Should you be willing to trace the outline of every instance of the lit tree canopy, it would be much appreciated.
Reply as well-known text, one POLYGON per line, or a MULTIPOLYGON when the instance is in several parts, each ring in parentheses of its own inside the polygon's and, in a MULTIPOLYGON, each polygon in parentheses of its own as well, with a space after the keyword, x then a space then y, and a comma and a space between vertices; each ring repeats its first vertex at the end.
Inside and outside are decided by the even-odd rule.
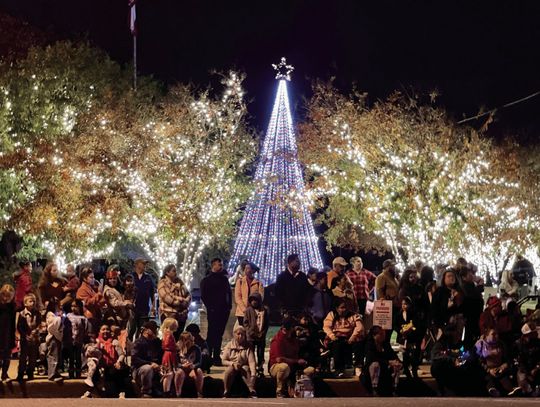
POLYGON ((130 89, 130 76, 103 53, 85 45, 58 43, 48 48, 31 50, 28 57, 13 67, 3 66, 0 82, 0 139, 1 147, 0 176, 0 230, 15 230, 53 255, 68 259, 82 259, 110 252, 115 242, 125 237, 139 240, 160 267, 167 261, 176 262, 176 254, 181 249, 191 268, 198 252, 211 242, 226 241, 232 232, 239 204, 245 196, 244 168, 253 158, 255 145, 244 124, 245 108, 240 76, 232 73, 224 79, 224 94, 216 98, 208 91, 197 94, 190 86, 177 86, 164 95, 155 84, 142 78, 136 93, 130 89))
POLYGON ((364 95, 343 96, 330 86, 318 84, 308 110, 308 123, 302 127, 300 142, 304 161, 312 174, 311 193, 325 209, 318 219, 328 227, 326 237, 329 244, 349 246, 358 249, 375 247, 391 249, 402 262, 420 260, 445 263, 462 254, 486 270, 498 267, 497 260, 503 260, 512 253, 534 247, 534 234, 539 224, 536 214, 530 211, 519 183, 513 155, 503 154, 488 141, 470 128, 455 125, 443 111, 431 105, 421 105, 417 99, 409 99, 397 94, 368 108, 364 95))

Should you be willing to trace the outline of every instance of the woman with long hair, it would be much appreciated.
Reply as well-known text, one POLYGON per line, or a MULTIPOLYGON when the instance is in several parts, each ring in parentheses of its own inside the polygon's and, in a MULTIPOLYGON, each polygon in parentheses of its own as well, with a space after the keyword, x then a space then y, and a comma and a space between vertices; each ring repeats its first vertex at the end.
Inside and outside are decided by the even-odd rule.
POLYGON ((198 398, 203 398, 203 386, 204 376, 201 367, 202 357, 200 348, 196 345, 193 336, 188 332, 182 332, 178 341, 179 359, 179 364, 182 374, 178 384, 179 384, 180 391, 177 395, 179 396, 186 376, 190 377, 194 380, 198 398))
POLYGON ((57 264, 53 262, 48 262, 44 269, 38 284, 38 288, 41 302, 44 308, 47 308, 48 303, 53 300, 63 305, 63 301, 69 288, 66 287, 66 280, 61 277, 58 268, 57 264))
POLYGON ((457 326, 462 328, 464 324, 463 323, 462 312, 463 314, 462 305, 464 300, 464 296, 455 271, 452 269, 447 269, 442 275, 441 280, 441 284, 437 289, 433 295, 432 305, 432 313, 433 321, 437 327, 442 328, 453 319, 457 326))
POLYGON ((363 365, 363 344, 364 328, 359 314, 351 311, 347 307, 346 299, 338 298, 335 304, 334 310, 329 312, 323 323, 323 330, 326 334, 328 347, 334 360, 335 365, 338 375, 342 375, 349 362, 353 360, 354 353, 355 365, 360 369, 363 365))
POLYGON ((183 331, 187 320, 188 310, 191 300, 191 296, 187 287, 182 280, 177 274, 177 270, 175 264, 167 264, 164 269, 162 276, 158 284, 159 306, 159 311, 161 322, 168 318, 174 318, 178 323, 178 327, 175 333, 175 339, 179 338, 180 333, 183 331))
POLYGON ((125 300, 119 289, 120 285, 120 279, 117 266, 112 264, 108 269, 105 275, 104 287, 103 294, 107 304, 106 318, 112 318, 122 329, 126 328, 130 314, 130 310, 133 310, 133 300, 125 300))

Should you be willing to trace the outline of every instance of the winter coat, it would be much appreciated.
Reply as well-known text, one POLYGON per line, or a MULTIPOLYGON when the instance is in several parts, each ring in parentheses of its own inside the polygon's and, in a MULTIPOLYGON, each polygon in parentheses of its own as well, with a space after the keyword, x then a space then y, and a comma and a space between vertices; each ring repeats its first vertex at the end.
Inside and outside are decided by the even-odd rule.
POLYGON ((261 299, 264 298, 264 288, 261 282, 256 279, 252 279, 248 285, 248 279, 244 276, 238 278, 236 282, 235 289, 235 299, 236 307, 235 316, 244 316, 244 313, 249 304, 248 300, 250 295, 257 292, 261 295, 261 299))
POLYGON ((103 295, 106 301, 108 307, 113 310, 115 315, 122 320, 128 319, 128 308, 134 304, 130 301, 125 300, 123 296, 116 288, 108 286, 104 287, 103 295))
POLYGON ((392 300, 395 307, 399 305, 398 293, 399 295, 399 287, 397 279, 393 276, 387 271, 383 271, 382 273, 377 276, 375 284, 376 294, 377 300, 392 300))
POLYGON ((90 319, 93 318, 101 319, 101 309, 105 304, 105 300, 102 294, 94 290, 95 289, 86 282, 84 280, 81 285, 77 291, 76 298, 83 301, 85 309, 84 312, 86 317, 90 319))
POLYGON ((323 323, 323 330, 330 340, 334 340, 339 337, 349 339, 353 342, 357 342, 360 341, 364 333, 364 328, 359 314, 353 313, 343 317, 339 317, 334 311, 328 312, 328 314, 323 323))
POLYGON ((46 316, 47 331, 46 342, 48 345, 52 340, 53 338, 61 342, 63 338, 63 318, 54 314, 54 313, 49 311, 46 316))
POLYGON ((302 311, 306 308, 312 288, 307 279, 307 277, 304 273, 300 271, 294 276, 289 270, 286 270, 277 277, 275 288, 276 296, 282 308, 288 311, 302 311))
POLYGON ((168 277, 164 277, 158 282, 159 308, 160 315, 165 315, 165 317, 177 317, 181 320, 186 320, 189 306, 191 300, 191 296, 187 288, 181 279, 177 278, 171 281, 168 277))
POLYGON ((238 363, 241 367, 248 366, 252 375, 255 375, 256 371, 256 362, 254 353, 252 348, 247 343, 243 345, 237 342, 236 339, 232 339, 225 347, 223 351, 222 362, 224 366, 230 366, 234 363, 238 363))
POLYGON ((508 277, 511 272, 512 271, 504 270, 502 274, 501 281, 499 288, 500 294, 505 293, 510 296, 518 296, 519 285, 517 281, 512 279, 512 283, 508 281, 508 277))
POLYGON ((268 310, 262 306, 260 310, 256 310, 252 307, 248 306, 244 314, 244 326, 246 330, 247 338, 249 342, 264 340, 268 329, 268 310), (257 311, 263 311, 263 316, 262 329, 259 329, 257 322, 257 311))
POLYGON ((201 294, 201 299, 208 310, 226 312, 231 310, 232 306, 232 294, 226 270, 221 272, 212 272, 207 276, 201 280, 200 286, 201 294))

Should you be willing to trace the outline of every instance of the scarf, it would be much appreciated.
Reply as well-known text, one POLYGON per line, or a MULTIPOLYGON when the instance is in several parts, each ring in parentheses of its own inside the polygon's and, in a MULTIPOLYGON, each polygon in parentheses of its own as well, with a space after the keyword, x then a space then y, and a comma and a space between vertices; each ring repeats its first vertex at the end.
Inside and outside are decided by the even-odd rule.
POLYGON ((103 351, 102 353, 102 357, 104 361, 107 366, 111 366, 115 364, 118 358, 118 354, 111 338, 107 340, 104 339, 101 334, 98 337, 97 341, 100 347, 103 351))

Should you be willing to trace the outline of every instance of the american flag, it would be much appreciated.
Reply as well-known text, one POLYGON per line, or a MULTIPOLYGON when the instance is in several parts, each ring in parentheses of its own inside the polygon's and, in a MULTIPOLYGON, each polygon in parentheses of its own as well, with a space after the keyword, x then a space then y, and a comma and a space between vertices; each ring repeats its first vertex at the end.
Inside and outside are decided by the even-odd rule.
POLYGON ((137 34, 136 25, 136 0, 129 0, 128 4, 130 9, 130 13, 129 17, 130 21, 130 30, 132 35, 134 36, 137 34))

